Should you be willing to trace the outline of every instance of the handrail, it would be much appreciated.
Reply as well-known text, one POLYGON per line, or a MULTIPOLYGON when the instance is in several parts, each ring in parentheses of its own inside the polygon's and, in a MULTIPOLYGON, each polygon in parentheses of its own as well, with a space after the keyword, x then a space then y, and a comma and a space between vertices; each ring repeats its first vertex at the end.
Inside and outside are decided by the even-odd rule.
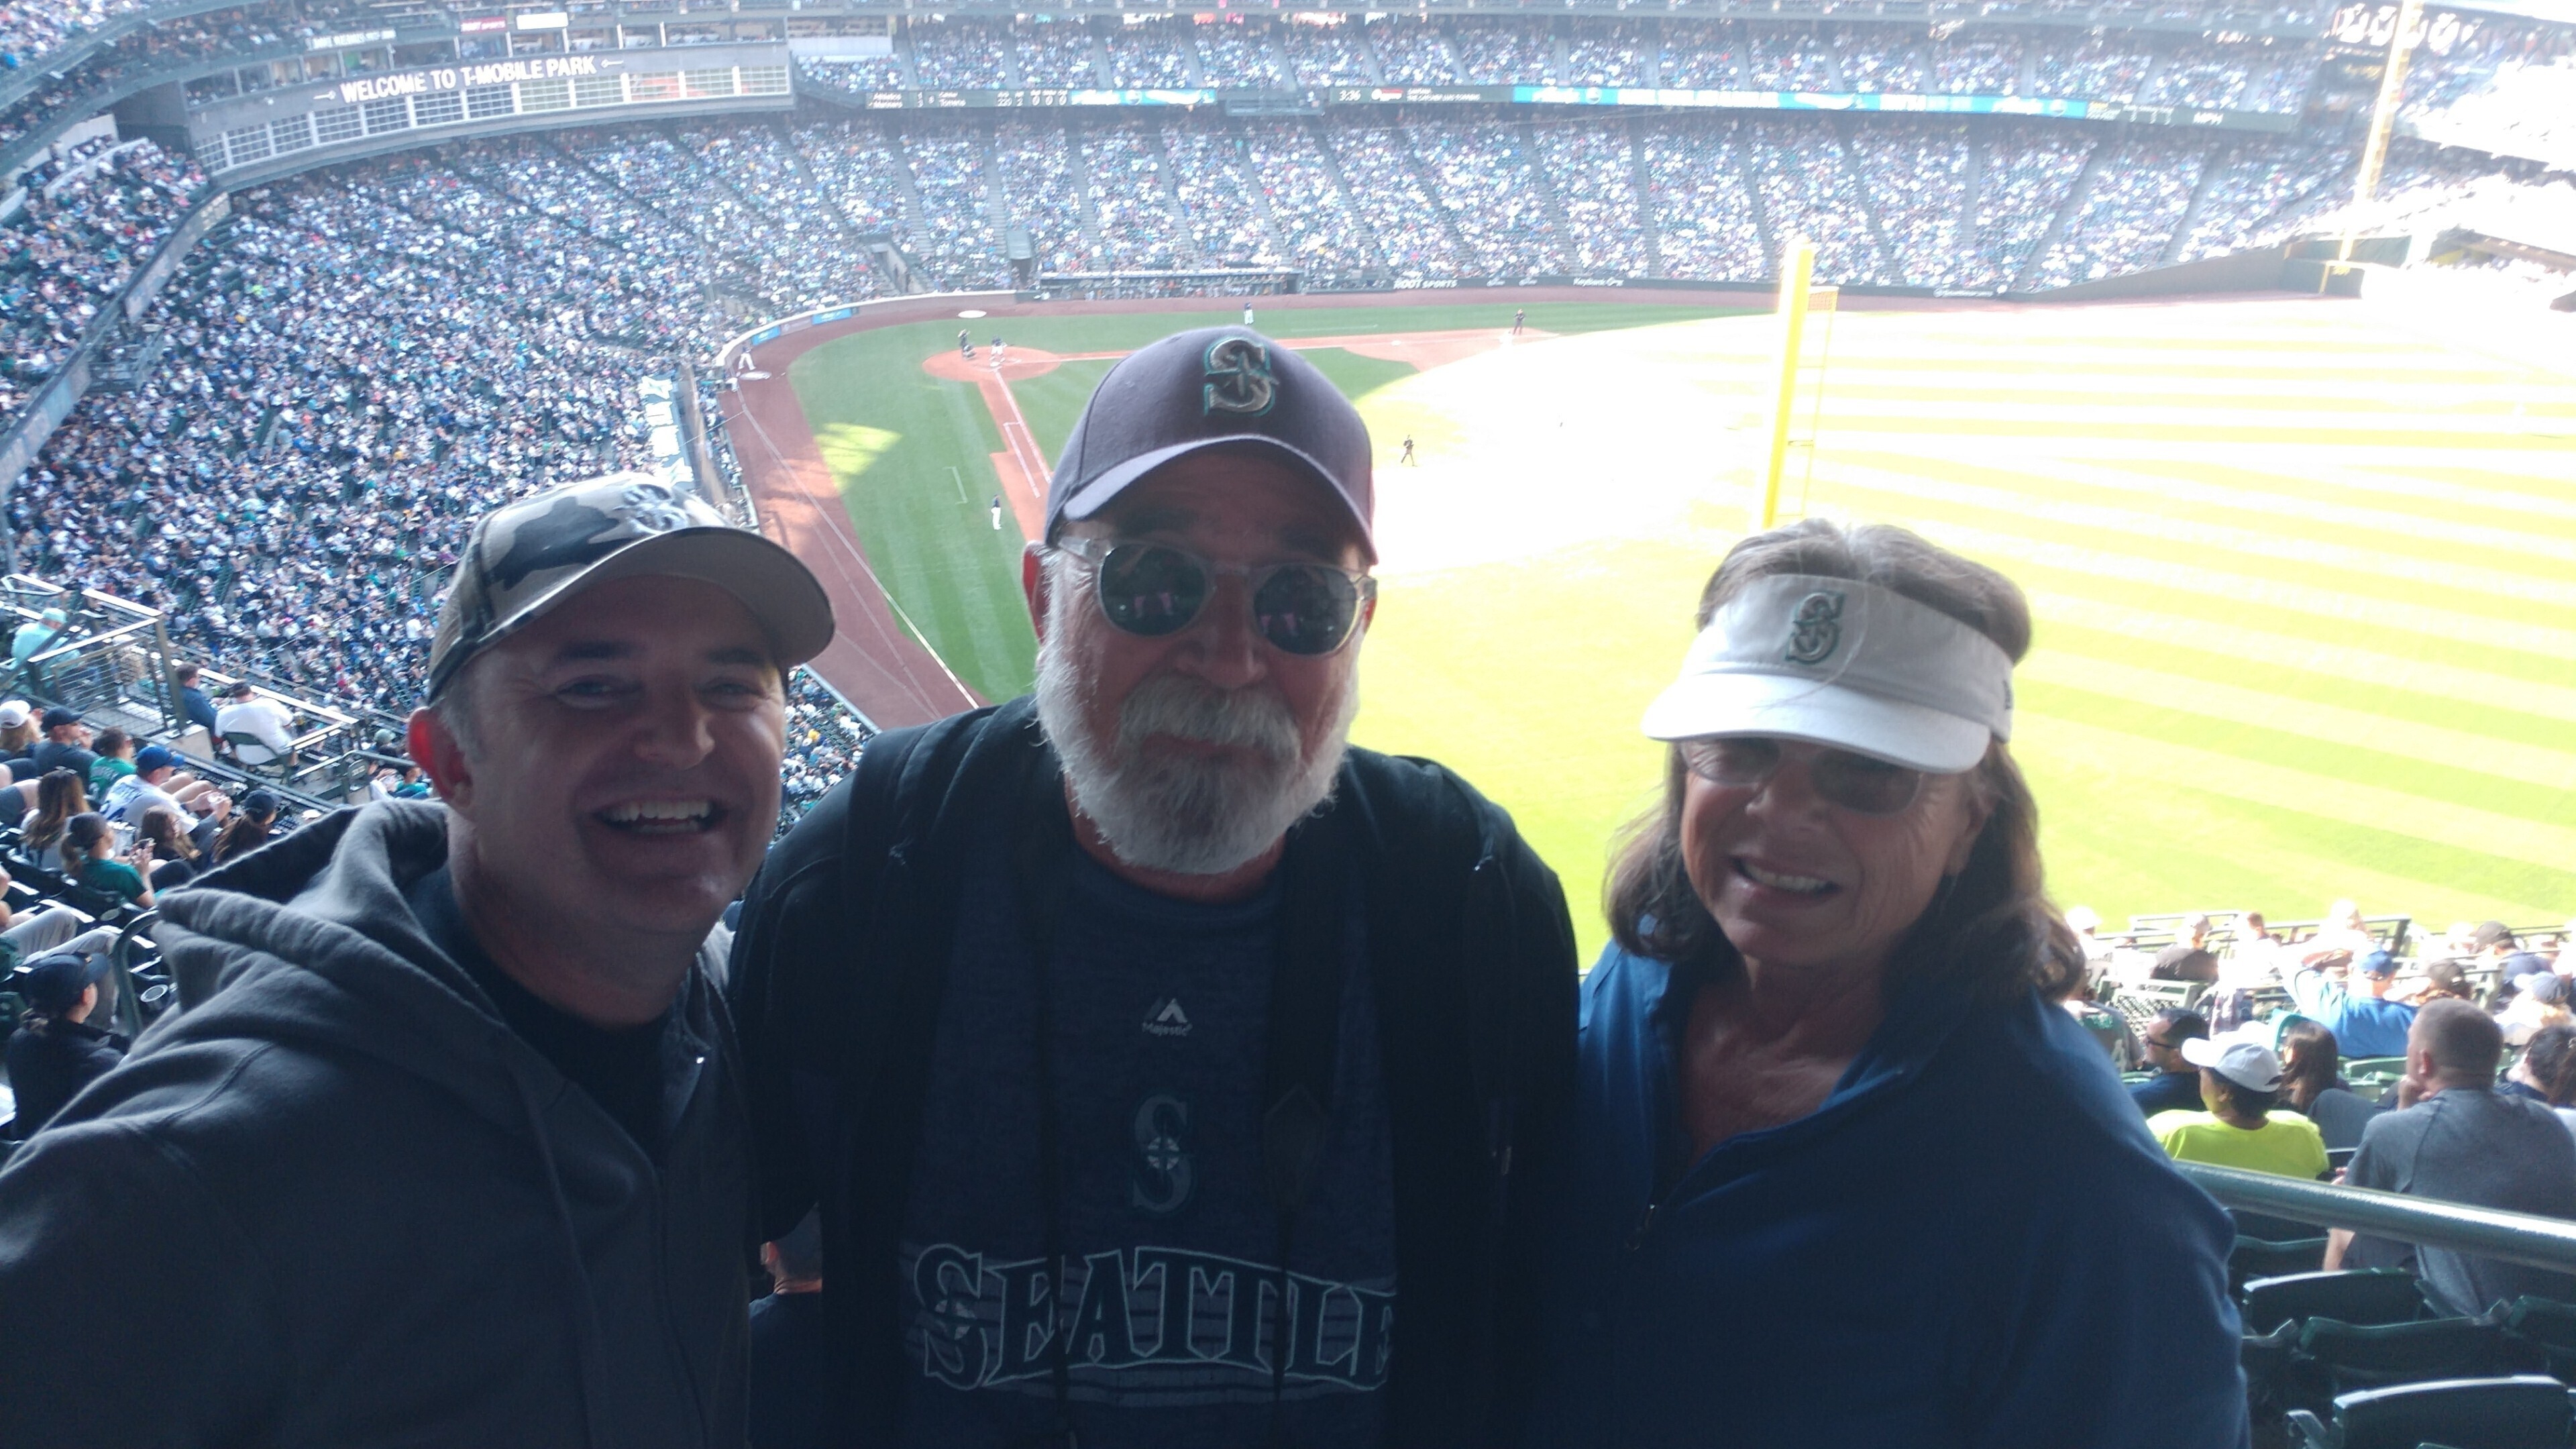
POLYGON ((2191 1162, 2177 1162, 2183 1174, 2223 1205, 2316 1225, 2349 1229, 2428 1247, 2447 1249, 2558 1272, 2576 1272, 2576 1222, 2433 1200, 2392 1192, 2306 1181, 2283 1176, 2191 1162))

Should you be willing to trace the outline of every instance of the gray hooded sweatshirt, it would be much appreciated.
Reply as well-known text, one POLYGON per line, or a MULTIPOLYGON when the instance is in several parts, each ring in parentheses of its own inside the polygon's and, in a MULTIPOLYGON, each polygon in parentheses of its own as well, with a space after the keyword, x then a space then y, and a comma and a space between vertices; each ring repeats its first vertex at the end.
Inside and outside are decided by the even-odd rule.
POLYGON ((743 1442, 748 1167, 730 1031, 713 982, 693 970, 666 1032, 665 1146, 657 1163, 587 1094, 511 1031, 469 974, 430 944, 402 892, 445 861, 444 807, 390 800, 322 819, 168 897, 158 937, 178 970, 221 985, 210 1000, 154 1025, 124 1064, 84 1091, 0 1175, 0 1443, 18 1449, 58 1446, 586 1446, 590 1449, 738 1446, 743 1442))

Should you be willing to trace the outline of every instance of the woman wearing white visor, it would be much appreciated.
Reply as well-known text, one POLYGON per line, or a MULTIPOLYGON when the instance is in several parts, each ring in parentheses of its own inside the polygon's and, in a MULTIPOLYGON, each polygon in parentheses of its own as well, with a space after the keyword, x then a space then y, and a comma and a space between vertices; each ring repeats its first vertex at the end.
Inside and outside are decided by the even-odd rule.
POLYGON ((1533 1440, 1561 1446, 2184 1446, 2229 1449, 2249 1439, 2234 1309, 2227 1292, 2228 1217, 2165 1159, 2094 1040, 2048 999, 2082 963, 2047 949, 2054 910, 2042 893, 2035 805, 2009 753, 2012 665, 2029 644, 2028 607, 2012 582, 1901 529, 1806 522, 1740 543, 1709 582, 1682 675, 1647 711, 1645 733, 1672 745, 1662 805, 1639 823, 1612 870, 1607 902, 1616 939, 1584 986, 1580 1108, 1545 1289, 1553 1341, 1533 1440))

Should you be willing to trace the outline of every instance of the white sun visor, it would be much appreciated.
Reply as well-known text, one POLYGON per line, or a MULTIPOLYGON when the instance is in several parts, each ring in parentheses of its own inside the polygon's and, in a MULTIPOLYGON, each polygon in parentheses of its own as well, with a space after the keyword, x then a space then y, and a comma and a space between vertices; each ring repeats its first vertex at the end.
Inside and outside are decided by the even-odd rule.
POLYGON ((1848 579, 1778 574, 1756 580, 1729 601, 1693 642, 1677 680, 1648 707, 1643 732, 1656 740, 1752 734, 1809 741, 1936 773, 1967 771, 1983 758, 1989 742, 2011 737, 2011 659, 1983 633, 1941 611, 1879 586, 1848 579))

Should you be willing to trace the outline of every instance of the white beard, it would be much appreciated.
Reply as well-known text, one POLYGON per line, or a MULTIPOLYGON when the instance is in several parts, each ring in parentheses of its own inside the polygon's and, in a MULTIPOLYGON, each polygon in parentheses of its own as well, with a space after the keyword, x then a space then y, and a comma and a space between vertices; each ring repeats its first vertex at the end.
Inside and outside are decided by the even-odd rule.
POLYGON ((1122 704, 1115 741, 1100 740, 1089 729, 1090 682, 1067 656, 1082 627, 1110 627, 1103 620, 1070 618, 1077 610, 1098 614, 1084 581, 1062 576, 1051 590, 1048 639, 1038 652, 1035 698, 1041 724, 1059 754, 1074 806, 1094 824, 1119 861, 1144 869, 1183 875, 1224 875, 1259 857, 1330 796, 1358 702, 1355 681, 1346 680, 1335 701, 1332 725, 1310 758, 1302 756, 1297 722, 1280 696, 1264 687, 1229 692, 1177 674, 1158 674, 1141 681, 1122 704), (1250 761, 1154 751, 1147 743, 1154 735, 1238 747, 1255 757, 1250 761))

